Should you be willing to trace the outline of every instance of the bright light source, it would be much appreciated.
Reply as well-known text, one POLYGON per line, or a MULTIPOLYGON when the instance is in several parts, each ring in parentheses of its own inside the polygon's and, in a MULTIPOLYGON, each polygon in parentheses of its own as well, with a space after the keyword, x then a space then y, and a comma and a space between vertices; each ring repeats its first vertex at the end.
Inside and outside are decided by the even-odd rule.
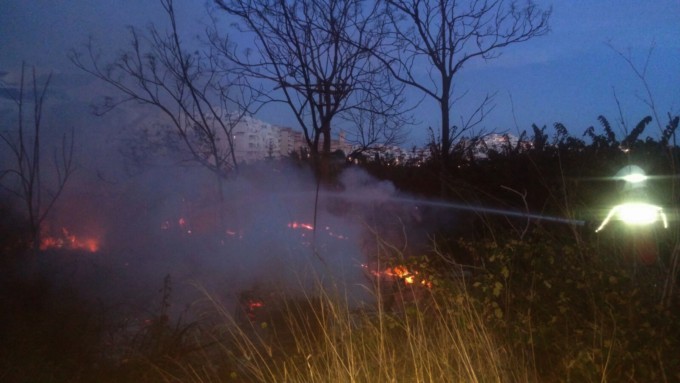
POLYGON ((622 177, 623 180, 630 183, 640 183, 645 181, 649 178, 645 175, 640 173, 632 173, 622 177))
POLYGON ((645 203, 626 203, 619 206, 618 216, 620 220, 628 224, 635 225, 644 225, 653 223, 657 221, 661 212, 661 207, 645 203))
POLYGON ((646 203, 634 202, 620 204, 614 207, 602 223, 596 230, 596 233, 603 229, 608 222, 615 216, 619 220, 627 224, 640 226, 655 223, 661 218, 664 228, 668 227, 667 219, 662 207, 646 203))
POLYGON ((601 231, 611 219, 617 219, 628 225, 638 226, 649 225, 661 220, 665 229, 668 227, 667 219, 662 207, 641 201, 647 201, 645 183, 648 179, 644 171, 639 167, 635 165, 627 165, 617 172, 615 179, 623 180, 626 182, 623 188, 624 198, 631 199, 637 202, 627 202, 613 207, 596 231, 597 232, 601 231))
POLYGON ((623 190, 627 190, 636 189, 645 186, 644 184, 648 179, 644 170, 638 166, 634 165, 628 165, 619 170, 615 176, 616 179, 622 180, 626 182, 626 186, 623 190))

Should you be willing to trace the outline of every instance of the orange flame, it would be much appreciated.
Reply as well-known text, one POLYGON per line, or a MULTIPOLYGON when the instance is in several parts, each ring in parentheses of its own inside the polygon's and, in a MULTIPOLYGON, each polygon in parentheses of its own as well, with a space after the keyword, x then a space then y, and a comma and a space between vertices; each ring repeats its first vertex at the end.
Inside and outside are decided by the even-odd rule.
POLYGON ((80 238, 75 235, 70 233, 66 228, 62 228, 62 232, 60 236, 45 236, 41 238, 40 246, 40 250, 55 249, 59 249, 82 250, 93 253, 98 251, 100 246, 98 238, 80 238))
MULTIPOLYGON (((406 285, 420 285, 428 288, 432 288, 432 282, 425 278, 421 277, 419 271, 410 271, 406 266, 402 265, 398 265, 396 266, 387 268, 382 271, 371 271, 371 275, 372 274, 377 277, 385 277, 401 279, 406 285)), ((361 264, 361 267, 365 269, 369 269, 369 266, 365 264, 361 264)))
POLYGON ((384 272, 390 276, 397 277, 403 280, 405 284, 413 284, 415 281, 415 276, 418 272, 412 273, 403 265, 399 265, 388 269, 384 272))

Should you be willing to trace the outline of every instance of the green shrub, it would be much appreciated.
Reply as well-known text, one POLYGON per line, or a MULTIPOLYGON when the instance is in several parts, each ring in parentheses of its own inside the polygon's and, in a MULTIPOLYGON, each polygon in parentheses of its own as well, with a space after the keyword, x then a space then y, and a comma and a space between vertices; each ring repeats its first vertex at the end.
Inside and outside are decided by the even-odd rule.
POLYGON ((664 271, 658 266, 646 266, 631 264, 632 260, 622 257, 620 249, 613 247, 578 245, 573 242, 555 242, 546 237, 534 236, 532 240, 522 241, 511 240, 501 244, 492 242, 463 244, 483 265, 470 282, 470 293, 480 309, 484 321, 501 334, 507 347, 518 350, 532 357, 529 361, 542 381, 667 381, 679 379, 680 355, 680 329, 677 325, 680 319, 680 312, 677 303, 670 307, 663 305, 660 298, 664 271))

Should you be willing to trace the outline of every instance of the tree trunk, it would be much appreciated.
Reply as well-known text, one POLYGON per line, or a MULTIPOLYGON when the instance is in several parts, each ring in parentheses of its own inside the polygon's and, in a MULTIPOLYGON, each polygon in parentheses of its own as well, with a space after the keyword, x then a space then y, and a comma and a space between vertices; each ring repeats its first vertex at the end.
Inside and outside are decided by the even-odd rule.
POLYGON ((448 194, 448 174, 450 151, 451 145, 450 138, 449 93, 450 87, 445 82, 441 101, 440 108, 442 118, 441 133, 440 160, 440 192, 441 198, 446 198, 448 194))

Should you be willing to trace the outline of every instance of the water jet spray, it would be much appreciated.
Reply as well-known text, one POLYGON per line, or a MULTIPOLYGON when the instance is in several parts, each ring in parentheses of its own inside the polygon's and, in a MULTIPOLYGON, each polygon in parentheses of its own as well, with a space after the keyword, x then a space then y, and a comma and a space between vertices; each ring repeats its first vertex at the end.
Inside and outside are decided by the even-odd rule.
POLYGON ((533 213, 507 209, 494 208, 476 205, 472 205, 452 202, 431 200, 423 200, 415 198, 390 196, 379 199, 376 197, 340 194, 340 193, 331 192, 323 194, 326 196, 342 198, 346 200, 354 201, 367 202, 386 201, 409 204, 417 206, 427 206, 445 209, 461 210, 512 217, 524 218, 529 219, 581 226, 585 225, 587 221, 533 213))

